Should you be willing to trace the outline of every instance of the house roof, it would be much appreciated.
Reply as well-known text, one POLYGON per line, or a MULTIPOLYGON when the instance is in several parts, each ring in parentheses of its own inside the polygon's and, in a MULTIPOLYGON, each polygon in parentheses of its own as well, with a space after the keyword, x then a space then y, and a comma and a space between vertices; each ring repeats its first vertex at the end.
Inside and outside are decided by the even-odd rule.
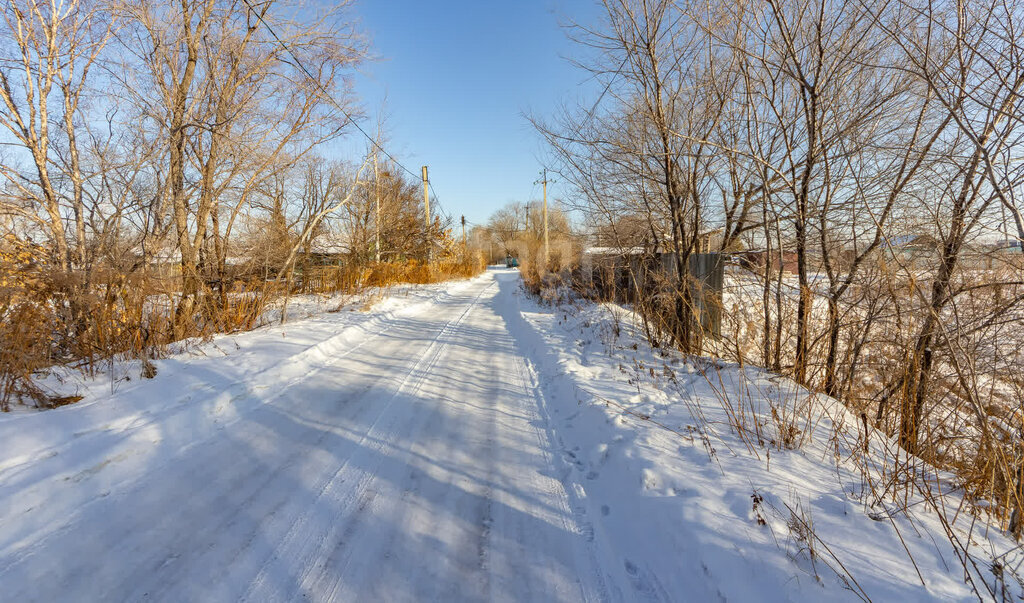
POLYGON ((636 255, 640 255, 645 252, 645 248, 640 246, 632 247, 613 247, 594 246, 586 248, 583 252, 584 255, 600 255, 615 256, 636 255))

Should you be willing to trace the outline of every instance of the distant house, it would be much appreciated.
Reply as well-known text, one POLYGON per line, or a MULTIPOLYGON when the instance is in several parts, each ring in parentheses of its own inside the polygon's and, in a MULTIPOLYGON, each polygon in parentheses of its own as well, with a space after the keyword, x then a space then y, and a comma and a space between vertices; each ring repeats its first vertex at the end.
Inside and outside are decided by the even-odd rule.
POLYGON ((342 264, 349 251, 347 247, 339 243, 316 243, 311 248, 309 252, 310 263, 315 266, 333 266, 342 264))
MULTIPOLYGON (((631 301, 632 291, 658 283, 663 284, 678 282, 677 257, 674 252, 638 247, 616 247, 590 246, 583 251, 580 264, 581 272, 597 290, 621 292, 631 301)), ((698 273, 699 265, 695 259, 699 256, 705 256, 710 254, 695 253, 690 255, 689 268, 691 276, 698 273)))
POLYGON ((598 262, 613 258, 621 258, 645 254, 645 248, 640 246, 632 247, 596 246, 590 246, 585 248, 582 254, 583 261, 592 262, 598 262))
POLYGON ((582 276, 597 295, 631 303, 636 301, 642 292, 652 293, 678 291, 686 286, 691 293, 690 299, 699 313, 703 332, 715 338, 720 336, 722 299, 725 259, 728 254, 712 253, 692 253, 688 259, 688 276, 686 284, 681 283, 677 262, 679 258, 675 253, 637 247, 594 247, 586 248, 581 259, 582 276))
MULTIPOLYGON (((1021 245, 1020 240, 1000 239, 998 240, 975 240, 964 245, 960 250, 958 258, 959 267, 965 269, 988 270, 1007 265, 1021 265, 1021 245)), ((894 237, 883 243, 882 247, 886 259, 894 261, 909 268, 924 269, 935 266, 942 256, 943 242, 929 235, 906 235, 898 237, 894 237)))
MULTIPOLYGON (((750 270, 762 271, 768 262, 769 252, 764 249, 753 249, 744 251, 732 253, 730 257, 734 258, 739 265, 750 270)), ((798 272, 797 253, 792 251, 783 251, 781 255, 782 271, 794 274, 798 272)), ((780 255, 778 250, 771 250, 771 261, 773 270, 778 270, 779 267, 780 255)))
POLYGON ((596 290, 604 292, 615 291, 630 291, 633 285, 632 276, 638 271, 641 259, 646 252, 644 247, 591 246, 584 249, 580 261, 580 270, 583 275, 596 290))
POLYGON ((698 237, 698 244, 697 253, 710 253, 721 248, 723 238, 724 228, 720 228, 704 231, 698 237))
POLYGON ((1010 256, 1017 255, 1022 253, 1022 248, 1021 241, 1017 239, 997 239, 984 242, 977 245, 980 250, 998 255, 1006 255, 1010 256))
POLYGON ((1014 239, 1000 239, 974 243, 968 247, 962 255, 961 265, 981 270, 990 270, 1009 266, 1018 267, 1022 266, 1021 241, 1014 239))
POLYGON ((915 234, 913 235, 902 235, 888 238, 882 242, 881 249, 886 259, 911 268, 923 268, 934 263, 941 255, 941 242, 933 236, 925 234, 915 234))

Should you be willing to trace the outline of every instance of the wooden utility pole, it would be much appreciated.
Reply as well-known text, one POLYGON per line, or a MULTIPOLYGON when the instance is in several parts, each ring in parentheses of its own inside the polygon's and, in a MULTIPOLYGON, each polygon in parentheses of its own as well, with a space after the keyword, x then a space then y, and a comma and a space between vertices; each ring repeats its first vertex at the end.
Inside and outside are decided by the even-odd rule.
POLYGON ((431 221, 429 201, 429 191, 428 166, 422 166, 422 175, 424 196, 425 216, 425 228, 426 252, 427 261, 429 262, 431 258, 432 243, 431 236, 431 221))
POLYGON ((465 254, 467 244, 466 237, 465 224, 466 226, 466 220, 464 215, 462 215, 461 218, 462 231, 463 245, 463 250, 465 254))
POLYGON ((547 183, 546 170, 545 167, 543 175, 543 184, 542 188, 543 192, 543 220, 544 246, 545 272, 547 270, 550 264, 548 225, 548 212, 546 190, 547 183))
POLYGON ((380 201, 380 188, 378 162, 378 156, 376 150, 374 153, 374 166, 375 188, 376 206, 375 229, 375 261, 380 264, 381 258, 380 223, 381 210, 380 201))
POLYGON ((549 182, 546 175, 546 168, 544 168, 541 180, 535 183, 541 183, 543 192, 543 227, 544 249, 544 271, 548 269, 550 257, 549 248, 548 223, 548 213, 546 189, 548 182, 549 182))

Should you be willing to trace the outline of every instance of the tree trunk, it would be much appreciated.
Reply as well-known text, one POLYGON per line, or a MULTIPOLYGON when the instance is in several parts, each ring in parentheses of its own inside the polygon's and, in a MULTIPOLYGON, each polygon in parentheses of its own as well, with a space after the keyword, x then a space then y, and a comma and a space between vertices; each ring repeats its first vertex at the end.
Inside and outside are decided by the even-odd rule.
POLYGON ((827 396, 838 397, 838 383, 836 378, 838 349, 840 332, 838 299, 836 292, 831 292, 828 301, 828 344, 825 362, 824 389, 827 396))

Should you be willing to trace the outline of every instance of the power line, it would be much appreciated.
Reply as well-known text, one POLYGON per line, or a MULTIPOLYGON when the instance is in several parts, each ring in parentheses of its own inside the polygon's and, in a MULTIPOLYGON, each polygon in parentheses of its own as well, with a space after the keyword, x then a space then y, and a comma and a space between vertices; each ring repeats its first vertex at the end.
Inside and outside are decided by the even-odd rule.
POLYGON ((525 199, 524 204, 528 206, 533 201, 533 197, 536 190, 537 185, 539 181, 534 181, 529 194, 525 199))
POLYGON ((435 203, 439 211, 448 215, 448 213, 443 211, 443 207, 437 194, 433 187, 432 182, 428 181, 428 187, 434 199, 434 203, 435 203))
POLYGON ((608 92, 616 77, 620 74, 628 59, 629 55, 628 54, 624 57, 622 62, 612 75, 599 96, 588 113, 587 120, 592 120, 598 106, 608 92))
MULTIPOLYGON (((312 74, 304 65, 297 55, 288 44, 283 41, 265 19, 261 13, 257 12, 249 0, 243 0, 246 5, 275 40, 292 58, 295 64, 316 86, 320 91, 369 142, 395 165, 414 178, 420 178, 421 176, 407 167, 381 146, 377 140, 369 135, 357 121, 334 98, 329 92, 312 74)), ((444 216, 446 222, 451 221, 451 214, 444 209, 429 178, 426 183, 429 190, 434 196, 436 212, 444 216)))

